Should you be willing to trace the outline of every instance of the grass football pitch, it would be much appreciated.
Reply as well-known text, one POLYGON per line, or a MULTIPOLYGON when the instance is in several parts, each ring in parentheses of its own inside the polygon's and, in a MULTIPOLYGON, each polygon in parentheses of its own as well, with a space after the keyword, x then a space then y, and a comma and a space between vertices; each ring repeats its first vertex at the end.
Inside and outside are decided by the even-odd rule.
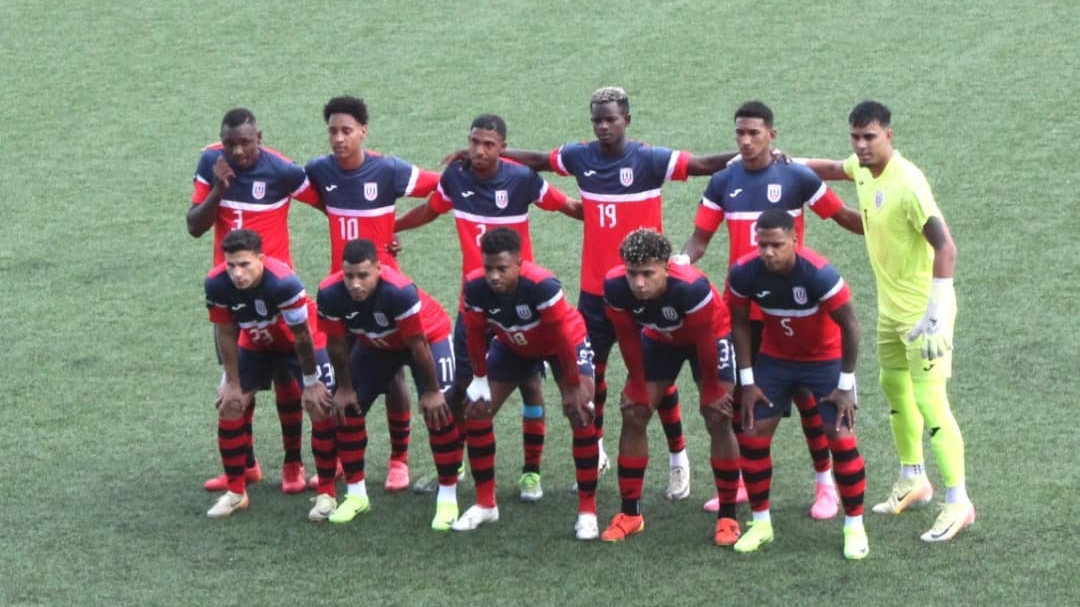
MULTIPOLYGON (((1080 336, 1074 305, 1080 298, 1076 206, 1078 10, 1071 0, 954 3, 925 1, 691 2, 335 2, 187 3, 6 0, 0 4, 0 301, 3 498, 0 502, 0 605, 705 605, 1077 605, 1079 479, 1075 412, 1080 336), (349 526, 318 526, 305 520, 310 498, 278 492, 280 440, 269 393, 260 397, 255 444, 268 479, 251 489, 252 507, 228 520, 210 521, 202 479, 219 471, 212 399, 218 374, 200 286, 211 259, 211 239, 190 239, 183 224, 199 147, 215 139, 224 110, 244 105, 256 112, 267 143, 301 162, 328 151, 320 107, 342 92, 366 96, 372 113, 367 146, 434 169, 444 154, 462 145, 472 116, 493 111, 508 119, 511 146, 536 150, 591 137, 586 100, 595 87, 623 85, 632 97, 632 138, 700 153, 733 149, 732 112, 743 100, 762 99, 777 112, 778 146, 796 156, 847 156, 847 111, 863 98, 878 98, 893 107, 896 147, 926 172, 958 244, 957 288, 960 308, 952 402, 967 443, 968 485, 980 515, 976 524, 945 545, 926 545, 917 538, 934 520, 931 508, 893 518, 866 514, 872 554, 856 564, 841 557, 841 521, 811 522, 812 470, 796 420, 783 423, 775 441, 773 507, 777 541, 756 554, 738 555, 711 545, 712 517, 700 509, 711 492, 706 436, 689 375, 680 381, 693 475, 689 501, 665 502, 666 449, 656 422, 643 504, 648 530, 620 545, 575 542, 569 430, 555 408, 549 417, 542 503, 523 505, 515 496, 521 453, 518 402, 510 401, 498 420, 500 522, 463 536, 431 532, 432 497, 382 492, 388 444, 381 404, 369 416, 372 511, 349 526)), ((883 498, 897 473, 886 406, 876 384, 874 284, 861 240, 810 217, 809 243, 832 259, 851 285, 862 326, 860 446, 867 463, 867 502, 883 498)), ((402 267, 452 311, 460 263, 451 219, 405 235, 402 267)), ((581 230, 564 217, 534 214, 537 260, 557 272, 576 299, 581 230)), ((299 275, 313 288, 327 268, 326 222, 312 209, 295 205, 290 219, 299 275)), ((666 229, 678 247, 687 237, 705 178, 665 187, 666 229)), ((411 462, 416 473, 430 468, 425 429, 415 419, 411 462)), ((600 521, 617 511, 618 492, 613 472, 600 482, 600 521)), ((701 266, 722 281, 727 237, 719 235, 701 266)), ((611 408, 606 450, 614 457, 620 419, 611 408)), ((622 363, 615 362, 610 381, 613 395, 622 387, 622 363)), ((458 488, 462 507, 472 504, 472 482, 458 488)), ((856 203, 850 184, 834 185, 850 206, 856 203)), ((551 176, 551 182, 575 194, 573 181, 551 176)), ((932 480, 943 490, 927 446, 932 480)))

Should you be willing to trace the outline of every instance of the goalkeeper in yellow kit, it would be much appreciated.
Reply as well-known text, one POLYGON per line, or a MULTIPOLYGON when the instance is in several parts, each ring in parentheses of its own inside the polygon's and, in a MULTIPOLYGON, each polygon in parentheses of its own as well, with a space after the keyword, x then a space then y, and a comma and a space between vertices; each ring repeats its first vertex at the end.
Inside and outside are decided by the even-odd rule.
POLYGON ((946 381, 951 375, 951 353, 956 304, 953 282, 956 247, 923 173, 892 147, 891 113, 887 107, 875 101, 863 101, 848 115, 853 154, 844 161, 812 159, 805 162, 823 178, 855 181, 867 248, 876 280, 879 314, 877 330, 880 384, 890 406, 890 424, 901 464, 900 475, 887 500, 872 507, 875 513, 899 514, 911 505, 930 502, 934 490, 924 471, 923 430, 928 427, 932 449, 946 486, 946 500, 932 528, 920 537, 927 542, 947 541, 975 520, 975 510, 966 492, 963 438, 947 399, 946 381))

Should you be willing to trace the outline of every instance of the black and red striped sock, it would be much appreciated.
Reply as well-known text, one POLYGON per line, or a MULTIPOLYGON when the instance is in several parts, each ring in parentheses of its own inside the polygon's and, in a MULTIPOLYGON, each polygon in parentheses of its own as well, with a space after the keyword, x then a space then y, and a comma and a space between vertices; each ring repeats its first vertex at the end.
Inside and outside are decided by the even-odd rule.
POLYGON ((594 368, 595 374, 595 383, 593 403, 594 403, 594 425, 596 428, 598 440, 604 438, 604 410, 606 402, 608 389, 606 381, 606 363, 596 363, 594 368))
POLYGON ((751 436, 743 433, 737 436, 740 449, 742 476, 746 486, 752 511, 757 512, 769 509, 769 497, 772 473, 771 446, 771 437, 765 437, 751 436))
POLYGON ((622 501, 621 508, 622 514, 635 516, 640 514, 640 500, 642 495, 644 474, 648 464, 648 457, 632 457, 619 455, 617 459, 618 467, 618 483, 622 501))
POLYGON ((740 459, 725 459, 711 458, 710 461, 713 473, 715 486, 719 503, 718 518, 736 518, 736 496, 740 471, 740 459))
POLYGON ((343 423, 339 424, 336 431, 336 448, 338 457, 341 462, 345 475, 346 482, 351 484, 365 480, 365 457, 368 440, 365 416, 350 409, 346 411, 343 423))
POLYGON ((303 412, 301 404, 301 389, 297 381, 293 380, 284 385, 275 384, 274 388, 277 410, 281 429, 285 463, 300 462, 301 458, 303 426, 303 412))
POLYGON ((541 464, 545 441, 546 427, 542 406, 531 406, 527 405, 523 407, 525 412, 522 419, 522 433, 524 461, 522 473, 540 473, 541 464), (535 410, 539 410, 537 418, 535 410))
POLYGON ((228 490, 237 493, 244 493, 246 489, 246 479, 244 474, 247 439, 243 429, 244 425, 244 418, 234 420, 218 418, 218 441, 219 451, 226 476, 228 490))
POLYGON ((573 438, 572 451, 575 467, 575 474, 578 487, 579 513, 596 513, 596 491, 598 476, 598 446, 595 426, 589 425, 582 427, 576 425, 573 429, 573 438))
POLYGON ((242 431, 243 430, 245 437, 245 466, 250 469, 256 465, 256 460, 253 448, 253 420, 256 401, 253 393, 249 406, 244 410, 242 431))
POLYGON ((386 410, 391 448, 390 460, 404 462, 408 462, 408 453, 411 437, 411 411, 397 412, 386 410))
POLYGON ((490 508, 495 506, 495 483, 494 470, 496 450, 496 444, 492 420, 483 420, 471 419, 466 421, 466 430, 469 462, 476 489, 477 503, 480 507, 490 508))
POLYGON ((828 472, 831 468, 831 463, 829 455, 829 442, 824 433, 823 421, 815 399, 811 394, 795 395, 794 401, 800 415, 802 426, 808 449, 812 459, 813 466, 816 472, 828 472))
POLYGON ((860 516, 863 512, 863 507, 865 483, 865 468, 864 461, 858 450, 856 436, 848 436, 831 440, 830 446, 835 464, 834 474, 838 491, 846 516, 860 516))
POLYGON ((449 424, 439 429, 435 429, 428 425, 429 443, 438 476, 439 485, 448 486, 456 484, 463 457, 463 451, 460 444, 458 428, 452 420, 449 424))
POLYGON ((672 384, 660 401, 657 410, 668 444, 669 453, 677 453, 686 449, 685 436, 683 430, 679 392, 676 387, 672 384))
POLYGON ((337 461, 336 448, 336 422, 333 418, 320 421, 312 421, 311 440, 311 447, 316 467, 318 479, 317 493, 336 496, 335 487, 337 461))

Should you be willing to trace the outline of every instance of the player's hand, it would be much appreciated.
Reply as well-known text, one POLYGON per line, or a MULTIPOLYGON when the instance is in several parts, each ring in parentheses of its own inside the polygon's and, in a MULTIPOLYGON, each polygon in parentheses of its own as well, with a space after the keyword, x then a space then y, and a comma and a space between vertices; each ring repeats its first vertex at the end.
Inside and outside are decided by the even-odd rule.
POLYGON ((469 401, 491 400, 491 393, 489 383, 487 377, 474 376, 466 390, 466 396, 469 401))
POLYGON ((570 421, 572 425, 584 427, 593 423, 595 416, 595 409, 594 405, 587 397, 584 389, 581 385, 568 387, 564 398, 563 407, 564 413, 570 421))
POLYGON ((683 253, 679 253, 677 254, 672 254, 669 258, 669 263, 677 265, 690 265, 690 258, 687 254, 683 253))
POLYGON ((238 381, 223 382, 219 387, 217 397, 215 401, 215 407, 222 413, 229 417, 240 417, 252 400, 253 394, 243 392, 238 381))
POLYGON ((428 426, 435 429, 441 429, 453 419, 449 408, 442 393, 437 390, 421 394, 420 399, 419 406, 422 413, 428 426))
POLYGON ((756 384, 750 384, 741 386, 741 400, 740 405, 742 412, 742 423, 745 428, 753 428, 754 424, 754 410, 757 403, 765 403, 771 408, 774 406, 756 384))
POLYGON ((228 164, 223 155, 219 156, 213 167, 213 172, 215 180, 213 186, 219 186, 224 189, 228 188, 235 174, 233 170, 228 164))
POLYGON ((345 390, 339 386, 336 390, 331 400, 331 413, 339 423, 344 423, 345 414, 347 410, 352 410, 358 413, 362 414, 355 390, 351 389, 345 390))
POLYGON ((334 412, 332 395, 324 383, 319 382, 311 386, 303 387, 301 399, 303 409, 313 416, 323 418, 330 416, 334 412))
POLYGON ((399 238, 395 234, 392 238, 390 242, 385 245, 386 250, 392 257, 396 258, 401 251, 403 250, 403 246, 399 238))
POLYGON ((844 425, 845 418, 847 423, 846 425, 849 430, 854 431, 856 421, 857 399, 855 390, 842 390, 838 388, 822 401, 832 402, 836 409, 835 431, 840 431, 844 425))
POLYGON ((933 360, 943 357, 952 347, 951 339, 952 329, 948 324, 949 315, 945 313, 955 307, 955 294, 952 283, 952 279, 941 279, 935 278, 926 310, 922 318, 907 335, 909 342, 914 343, 919 342, 921 357, 927 360, 933 360))
POLYGON ((793 161, 791 157, 787 153, 782 150, 778 149, 771 150, 772 159, 775 161, 779 160, 786 164, 791 164, 793 161))
POLYGON ((734 414, 734 403, 731 391, 725 390, 720 396, 712 398, 703 404, 703 408, 709 410, 714 411, 727 418, 732 418, 734 414))
POLYGON ((447 165, 455 161, 465 160, 468 156, 468 149, 459 149, 444 157, 440 162, 441 165, 447 165))
POLYGON ((623 401, 631 404, 640 405, 648 405, 650 401, 647 388, 645 382, 636 380, 632 378, 628 378, 622 394, 623 401))

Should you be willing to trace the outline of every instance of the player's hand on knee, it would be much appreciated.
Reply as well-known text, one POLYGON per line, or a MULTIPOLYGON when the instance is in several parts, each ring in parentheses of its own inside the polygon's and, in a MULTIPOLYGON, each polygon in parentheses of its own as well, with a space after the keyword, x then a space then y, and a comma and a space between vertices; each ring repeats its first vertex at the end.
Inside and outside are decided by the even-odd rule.
POLYGON ((449 408, 442 393, 438 391, 424 393, 421 395, 419 405, 424 416, 426 423, 431 427, 435 429, 440 429, 448 424, 452 418, 449 408))
POLYGON ((754 425, 754 409, 758 403, 763 403, 771 408, 774 406, 756 384, 742 385, 740 408, 742 409, 742 424, 748 429, 752 429, 754 425))
POLYGON ((835 406, 836 410, 835 431, 839 432, 845 427, 852 431, 855 429, 857 405, 856 398, 856 394, 854 389, 847 390, 837 388, 827 397, 822 401, 830 402, 835 406))

